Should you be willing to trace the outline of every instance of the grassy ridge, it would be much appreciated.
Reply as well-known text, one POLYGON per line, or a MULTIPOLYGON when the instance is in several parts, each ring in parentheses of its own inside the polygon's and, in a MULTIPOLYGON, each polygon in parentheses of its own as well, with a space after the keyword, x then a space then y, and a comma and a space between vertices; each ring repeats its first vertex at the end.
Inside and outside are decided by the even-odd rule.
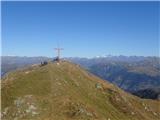
POLYGON ((59 64, 55 63, 50 63, 44 66, 34 66, 21 70, 10 73, 7 77, 2 80, 2 119, 7 120, 15 119, 26 120, 83 120, 141 120, 139 119, 148 120, 157 120, 160 118, 159 109, 158 107, 160 103, 159 101, 143 100, 124 92, 120 89, 105 81, 89 73, 83 69, 79 66, 65 61, 59 64))

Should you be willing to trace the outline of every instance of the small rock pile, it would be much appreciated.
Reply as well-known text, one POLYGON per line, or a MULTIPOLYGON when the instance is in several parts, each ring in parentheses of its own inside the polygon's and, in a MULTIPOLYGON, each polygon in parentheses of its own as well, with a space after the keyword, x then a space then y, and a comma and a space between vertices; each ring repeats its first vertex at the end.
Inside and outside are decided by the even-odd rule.
POLYGON ((158 116, 158 114, 150 109, 149 106, 146 105, 148 104, 142 103, 143 108, 144 106, 145 111, 150 112, 155 116, 158 116))
POLYGON ((75 117, 73 118, 77 117, 86 118, 84 119, 88 118, 92 118, 96 116, 94 112, 89 110, 90 109, 86 109, 88 108, 84 105, 80 103, 70 103, 69 107, 69 111, 66 113, 71 117, 75 117))
POLYGON ((102 90, 103 90, 103 86, 99 83, 96 83, 95 86, 95 88, 102 90))

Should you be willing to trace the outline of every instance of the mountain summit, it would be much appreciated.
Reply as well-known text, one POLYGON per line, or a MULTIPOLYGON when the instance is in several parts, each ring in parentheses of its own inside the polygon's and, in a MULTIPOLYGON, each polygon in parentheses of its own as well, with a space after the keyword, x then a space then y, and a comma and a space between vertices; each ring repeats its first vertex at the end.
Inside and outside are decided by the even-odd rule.
POLYGON ((2 88, 1 92, 2 98, 2 107, 1 114, 2 120, 158 120, 160 117, 158 104, 159 106, 160 101, 148 100, 144 100, 134 96, 127 93, 115 86, 105 81, 104 81, 85 70, 78 65, 65 61, 58 62, 49 62, 48 64, 40 65, 35 64, 27 68, 22 69, 11 72, 6 75, 2 80, 2 88))

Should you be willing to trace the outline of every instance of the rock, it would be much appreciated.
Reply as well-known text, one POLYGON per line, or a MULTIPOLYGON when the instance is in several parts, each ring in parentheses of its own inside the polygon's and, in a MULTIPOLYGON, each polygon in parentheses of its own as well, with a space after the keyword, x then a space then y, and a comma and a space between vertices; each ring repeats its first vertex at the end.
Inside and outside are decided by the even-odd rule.
POLYGON ((40 113, 33 111, 32 110, 32 114, 31 112, 32 116, 38 115, 40 113))
POLYGON ((18 100, 14 100, 14 106, 15 104, 18 108, 19 107, 24 103, 24 99, 20 98, 16 99, 18 100))
POLYGON ((29 72, 30 71, 26 71, 25 74, 28 74, 29 72))
POLYGON ((68 83, 65 79, 64 81, 66 85, 68 83))
POLYGON ((27 101, 27 105, 30 105, 29 101, 28 103, 27 101))
POLYGON ((147 107, 145 105, 145 110, 147 110, 147 107))
POLYGON ((61 85, 63 85, 59 82, 56 84, 61 85))
POLYGON ((30 109, 26 109, 26 113, 30 113, 32 111, 30 109))
POLYGON ((135 113, 133 112, 131 112, 131 115, 135 115, 135 113))
POLYGON ((18 119, 21 118, 25 117, 23 116, 28 116, 29 115, 34 116, 38 114, 38 109, 35 105, 34 96, 32 95, 25 95, 24 97, 20 97, 15 100, 14 99, 14 104, 16 107, 15 113, 13 114, 15 114, 14 117, 18 117, 18 119))
POLYGON ((18 111, 19 115, 21 112, 19 109, 18 111))
POLYGON ((95 87, 98 89, 103 89, 102 85, 100 83, 96 83, 95 87))
POLYGON ((4 110, 3 115, 6 115, 9 109, 7 106, 4 110))
POLYGON ((87 111, 86 115, 92 117, 94 115, 92 113, 88 112, 87 111))
POLYGON ((29 108, 31 110, 36 110, 37 109, 34 105, 30 105, 29 108))
POLYGON ((77 82, 75 82, 75 84, 78 88, 79 87, 79 83, 77 82))
POLYGON ((1 112, 0 114, 0 118, 2 118, 3 117, 3 113, 1 112))
POLYGON ((33 111, 32 114, 35 115, 40 114, 37 112, 33 111))
POLYGON ((32 95, 26 95, 25 98, 32 98, 34 96, 32 95))
POLYGON ((143 106, 146 106, 144 105, 146 104, 142 103, 143 106))
POLYGON ((157 116, 157 113, 153 112, 154 115, 157 116))

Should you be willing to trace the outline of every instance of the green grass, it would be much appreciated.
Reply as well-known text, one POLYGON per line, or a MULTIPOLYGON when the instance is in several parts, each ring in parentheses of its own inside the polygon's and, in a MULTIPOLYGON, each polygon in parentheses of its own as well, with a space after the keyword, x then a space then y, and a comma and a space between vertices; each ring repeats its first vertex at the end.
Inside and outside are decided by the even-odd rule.
POLYGON ((37 120, 106 120, 109 118, 112 120, 157 120, 160 118, 159 109, 158 107, 160 103, 159 101, 147 100, 143 100, 124 92, 120 89, 109 83, 89 73, 85 70, 77 65, 65 61, 58 64, 50 62, 48 65, 42 66, 30 67, 22 70, 18 70, 10 73, 7 78, 2 79, 2 91, 1 89, 2 97, 2 114, 7 107, 9 109, 6 113, 1 119, 9 120, 12 118, 16 118, 22 120, 26 120, 30 119, 37 120), (36 105, 39 112, 39 114, 34 116, 31 114, 24 113, 24 116, 20 116, 18 113, 19 108, 13 102, 19 98, 25 99, 25 95, 32 95, 35 99, 32 104, 36 105), (144 103, 148 106, 150 111, 146 111, 142 103, 144 103), (102 89, 95 88, 97 83, 101 84, 102 89), (13 111, 18 115, 12 115, 13 111), (131 115, 132 111, 136 114, 131 115), (153 115, 156 113, 158 115, 153 115))

